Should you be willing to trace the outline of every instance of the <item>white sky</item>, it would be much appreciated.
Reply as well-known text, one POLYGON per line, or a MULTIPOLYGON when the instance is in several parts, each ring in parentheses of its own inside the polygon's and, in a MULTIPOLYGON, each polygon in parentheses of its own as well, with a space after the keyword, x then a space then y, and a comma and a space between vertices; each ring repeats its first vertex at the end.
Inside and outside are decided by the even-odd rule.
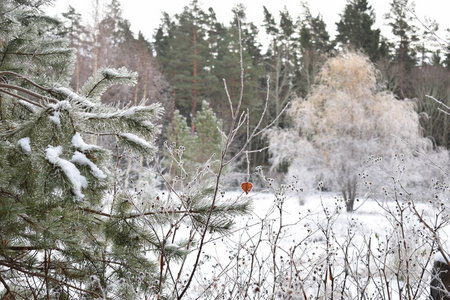
MULTIPOLYGON (((121 0, 124 18, 128 19, 131 23, 133 32, 142 31, 147 38, 151 40, 155 29, 161 22, 162 12, 167 12, 171 16, 177 13, 181 13, 184 6, 188 6, 191 0, 121 0)), ((300 4, 302 0, 230 0, 226 1, 220 0, 200 0, 201 5, 205 10, 210 7, 213 8, 219 21, 228 24, 232 19, 231 9, 237 3, 243 3, 246 8, 246 12, 248 20, 253 22, 258 26, 262 25, 263 17, 263 6, 266 6, 271 13, 277 17, 279 12, 286 6, 292 17, 296 18, 302 11, 300 4)), ((450 18, 448 15, 450 4, 450 0, 416 0, 416 15, 422 20, 426 17, 434 19, 439 23, 441 29, 445 29, 450 28, 450 18)), ((339 16, 343 11, 347 0, 309 0, 309 6, 314 17, 319 11, 327 24, 327 30, 334 36, 336 29, 335 22, 339 21, 339 16)), ((54 15, 58 13, 67 11, 67 8, 70 4, 88 20, 91 14, 93 0, 54 0, 54 6, 46 10, 50 15, 54 15)), ((389 6, 390 0, 369 0, 369 4, 374 8, 377 18, 377 27, 382 29, 383 36, 389 36, 390 30, 387 26, 383 26, 386 22, 383 17, 389 10, 389 6)), ((441 31, 439 35, 443 39, 447 38, 447 34, 441 31)), ((109 3, 111 0, 99 0, 100 2, 109 3)), ((260 27, 260 33, 264 33, 264 29, 260 27)))

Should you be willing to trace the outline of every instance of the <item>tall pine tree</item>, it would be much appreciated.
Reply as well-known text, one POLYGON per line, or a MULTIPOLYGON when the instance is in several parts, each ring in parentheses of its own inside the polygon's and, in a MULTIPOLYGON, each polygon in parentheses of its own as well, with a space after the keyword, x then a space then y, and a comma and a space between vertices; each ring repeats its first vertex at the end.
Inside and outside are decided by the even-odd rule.
POLYGON ((301 74, 299 88, 299 96, 303 97, 310 93, 313 83, 323 64, 331 54, 335 44, 332 40, 326 28, 326 24, 320 14, 314 17, 311 13, 309 7, 303 4, 303 18, 299 25, 299 31, 300 52, 301 56, 300 61, 300 66, 301 74))
POLYGON ((392 0, 390 4, 390 11, 385 17, 388 21, 392 31, 396 39, 394 43, 395 50, 393 63, 397 66, 398 71, 396 89, 395 91, 400 98, 408 97, 412 97, 415 95, 410 95, 410 86, 407 74, 416 64, 417 60, 417 52, 414 43, 418 40, 417 35, 417 29, 413 22, 413 18, 410 12, 414 13, 414 4, 409 2, 409 0, 392 0))
POLYGON ((164 22, 156 34, 155 48, 158 60, 163 67, 164 72, 169 79, 173 89, 173 110, 178 109, 182 115, 187 116, 193 132, 196 126, 192 121, 195 116, 198 109, 197 106, 198 99, 208 98, 215 90, 219 85, 218 79, 211 75, 211 70, 213 63, 213 57, 208 47, 211 43, 210 38, 215 31, 215 16, 212 9, 206 12, 201 8, 197 0, 193 0, 189 5, 184 8, 182 13, 175 15, 175 22, 164 22))
POLYGON ((300 60, 298 54, 299 45, 295 33, 295 24, 292 18, 286 8, 279 13, 279 22, 277 23, 273 15, 264 6, 264 25, 266 32, 272 39, 265 57, 266 65, 266 71, 270 78, 270 96, 272 108, 269 110, 273 112, 273 117, 277 116, 291 99, 295 96, 299 81, 299 72, 300 68, 299 64, 300 60))
POLYGON ((338 33, 335 40, 355 50, 362 50, 372 61, 376 61, 381 57, 388 54, 382 51, 386 49, 381 42, 380 33, 380 29, 374 29, 372 28, 376 20, 374 10, 369 4, 367 0, 348 0, 340 21, 336 24, 338 33))

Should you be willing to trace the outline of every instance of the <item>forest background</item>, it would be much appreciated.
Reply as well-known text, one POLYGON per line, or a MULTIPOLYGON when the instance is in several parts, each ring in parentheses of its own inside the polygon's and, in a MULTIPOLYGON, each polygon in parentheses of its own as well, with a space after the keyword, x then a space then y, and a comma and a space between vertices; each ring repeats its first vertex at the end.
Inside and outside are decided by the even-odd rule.
MULTIPOLYGON (((404 0, 391 1, 389 14, 382 16, 392 31, 388 40, 375 25, 375 12, 368 1, 349 1, 339 14, 340 20, 336 24, 337 36, 332 38, 321 15, 312 15, 307 4, 303 4, 301 16, 293 16, 286 10, 271 12, 264 7, 264 28, 259 28, 247 20, 244 5, 237 5, 233 10, 235 17, 226 24, 219 22, 213 8, 203 9, 198 1, 192 1, 175 15, 164 14, 160 25, 150 42, 140 33, 132 33, 130 21, 123 18, 120 2, 114 0, 102 7, 93 7, 93 20, 84 24, 81 15, 72 8, 62 14, 65 34, 70 37, 71 46, 77 49, 76 69, 72 82, 75 90, 101 66, 117 67, 125 66, 139 73, 139 84, 132 88, 118 88, 104 98, 113 103, 119 103, 125 99, 133 99, 134 103, 146 97, 162 103, 166 109, 164 124, 171 123, 164 134, 168 136, 174 133, 175 110, 185 118, 188 126, 194 131, 196 114, 205 99, 226 128, 229 124, 229 116, 224 108, 228 106, 222 80, 226 78, 232 100, 240 91, 240 73, 237 38, 238 34, 237 19, 241 21, 246 94, 243 109, 252 107, 252 114, 259 115, 263 109, 266 87, 270 85, 270 106, 268 110, 272 115, 268 125, 291 99, 307 96, 321 67, 326 60, 345 49, 357 50, 367 55, 379 71, 377 75, 378 89, 393 92, 399 100, 407 98, 417 100, 416 110, 419 114, 424 136, 432 139, 435 146, 449 147, 449 132, 447 116, 438 110, 438 104, 425 96, 432 96, 447 104, 449 90, 448 85, 449 55, 447 37, 435 34, 440 26, 431 19, 416 19, 414 4, 404 0), (259 38, 259 31, 264 31, 270 42, 264 48, 259 38), (266 82, 266 76, 270 76, 270 81, 266 82)), ((269 156, 267 151, 253 153, 250 160, 252 167, 269 164, 269 156)), ((249 151, 266 147, 268 142, 263 138, 254 141, 250 146, 249 151)), ((286 117, 276 121, 278 127, 286 126, 286 117)))

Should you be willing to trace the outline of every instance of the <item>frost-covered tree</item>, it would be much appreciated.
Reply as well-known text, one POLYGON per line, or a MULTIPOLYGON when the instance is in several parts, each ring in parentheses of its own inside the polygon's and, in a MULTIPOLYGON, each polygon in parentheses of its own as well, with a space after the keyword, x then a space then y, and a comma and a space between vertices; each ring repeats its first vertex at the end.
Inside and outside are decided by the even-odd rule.
POLYGON ((100 97, 112 84, 134 84, 137 75, 122 69, 102 69, 76 93, 67 86, 74 61, 72 50, 66 47, 67 42, 52 33, 58 22, 40 13, 39 4, 44 1, 19 1, 7 0, 0 3, 0 154, 0 296, 11 299, 63 299, 119 297, 122 287, 118 282, 124 278, 137 289, 148 289, 149 285, 142 274, 153 271, 154 263, 141 252, 146 247, 156 248, 151 235, 143 230, 137 220, 124 218, 128 208, 116 183, 117 169, 111 159, 112 151, 89 143, 90 137, 111 136, 126 147, 148 157, 154 154, 154 140, 159 130, 156 123, 162 110, 158 104, 119 108, 101 104, 100 97))
POLYGON ((422 137, 417 114, 414 110, 414 102, 409 100, 399 101, 390 93, 377 91, 376 70, 365 56, 352 52, 342 54, 327 61, 317 79, 317 84, 307 98, 294 101, 289 111, 293 126, 288 129, 272 130, 269 135, 273 166, 289 163, 289 173, 297 176, 301 179, 309 176, 312 180, 323 180, 325 186, 337 188, 347 202, 347 210, 352 211, 357 194, 359 183, 371 185, 373 179, 366 176, 366 162, 371 156, 375 161, 382 157, 388 167, 391 163, 391 159, 396 154, 411 157, 415 149, 424 149, 429 145, 428 140, 422 137))

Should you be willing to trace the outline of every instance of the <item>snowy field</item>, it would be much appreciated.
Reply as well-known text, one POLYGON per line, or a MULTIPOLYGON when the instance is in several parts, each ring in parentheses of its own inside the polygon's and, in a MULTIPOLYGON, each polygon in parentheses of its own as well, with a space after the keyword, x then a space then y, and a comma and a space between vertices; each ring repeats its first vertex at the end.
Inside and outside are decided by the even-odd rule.
MULTIPOLYGON (((250 215, 238 218, 231 234, 220 238, 212 237, 203 249, 202 258, 194 280, 194 285, 189 291, 189 299, 334 299, 426 299, 429 295, 429 283, 436 245, 422 222, 412 213, 413 209, 421 213, 427 223, 442 227, 438 232, 442 239, 446 240, 446 214, 428 202, 412 203, 408 199, 395 201, 388 195, 379 201, 369 200, 355 202, 356 212, 350 213, 345 212, 345 204, 336 194, 322 193, 306 196, 301 192, 288 196, 284 193, 250 192, 248 196, 240 192, 227 192, 224 197, 230 201, 240 201, 249 196, 253 204, 253 211, 250 215)), ((188 261, 188 265, 192 264, 194 255, 188 261)))

